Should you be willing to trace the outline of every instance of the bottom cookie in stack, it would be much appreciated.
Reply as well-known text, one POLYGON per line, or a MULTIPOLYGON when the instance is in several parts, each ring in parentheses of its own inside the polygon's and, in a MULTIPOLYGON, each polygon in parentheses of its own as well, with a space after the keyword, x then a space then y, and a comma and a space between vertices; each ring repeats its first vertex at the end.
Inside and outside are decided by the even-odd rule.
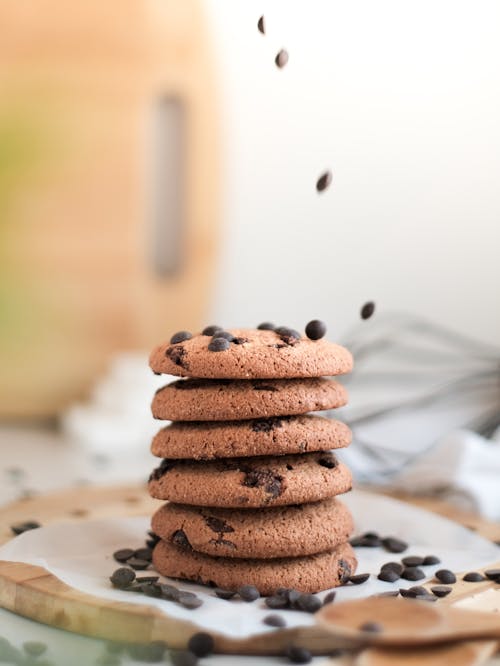
POLYGON ((347 508, 337 499, 332 498, 319 502, 279 507, 239 510, 215 508, 205 508, 169 503, 160 508, 153 517, 152 527, 161 540, 154 550, 152 563, 159 572, 169 577, 185 579, 234 591, 243 584, 254 585, 262 595, 272 594, 286 582, 286 586, 307 593, 311 593, 337 586, 346 581, 356 568, 356 560, 353 550, 347 542, 353 528, 352 518, 347 508))

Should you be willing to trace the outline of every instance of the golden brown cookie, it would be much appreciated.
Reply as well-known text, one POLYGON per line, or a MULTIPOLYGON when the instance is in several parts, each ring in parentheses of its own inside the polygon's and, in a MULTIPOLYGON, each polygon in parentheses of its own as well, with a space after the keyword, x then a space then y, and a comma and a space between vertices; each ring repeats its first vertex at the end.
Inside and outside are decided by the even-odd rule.
POLYGON ((236 508, 251 508, 297 504, 322 500, 351 490, 352 480, 350 471, 330 452, 314 452, 296 455, 225 459, 210 461, 199 461, 166 459, 152 473, 149 480, 149 491, 152 497, 182 504, 236 508))
POLYGON ((356 570, 357 563, 353 548, 347 543, 339 546, 333 550, 311 556, 268 559, 245 559, 214 557, 196 552, 188 546, 178 546, 168 541, 159 541, 153 552, 153 565, 158 572, 167 577, 183 579, 231 590, 235 590, 245 584, 254 585, 262 595, 271 595, 279 588, 283 587, 295 589, 303 593, 314 593, 343 584, 356 570))
POLYGON ((241 421, 209 422, 175 422, 161 429, 154 438, 151 447, 153 455, 163 458, 186 458, 200 460, 267 455, 279 455, 321 451, 346 447, 351 443, 351 432, 348 426, 336 420, 312 415, 300 415, 241 421))
POLYGON ((245 379, 254 378, 290 378, 327 376, 347 373, 352 370, 352 357, 349 351, 341 346, 323 339, 313 340, 303 336, 298 339, 292 336, 281 334, 273 330, 243 329, 231 329, 225 332, 231 340, 222 351, 211 351, 209 347, 213 336, 199 334, 177 343, 166 342, 155 348, 150 355, 150 365, 154 372, 188 377, 245 379))
POLYGON ((168 503, 161 507, 152 517, 152 530, 164 540, 177 544, 190 545, 195 551, 218 557, 267 559, 271 558, 304 556, 332 550, 339 545, 347 541, 353 530, 352 516, 346 506, 337 499, 333 498, 320 502, 272 508, 240 510, 236 509, 204 508, 168 503))
POLYGON ((344 406, 347 401, 347 392, 343 386, 334 380, 322 378, 303 379, 235 380, 185 379, 175 381, 157 391, 152 402, 152 414, 157 419, 177 421, 220 421, 265 418, 276 416, 304 414, 310 411, 317 411, 344 406))

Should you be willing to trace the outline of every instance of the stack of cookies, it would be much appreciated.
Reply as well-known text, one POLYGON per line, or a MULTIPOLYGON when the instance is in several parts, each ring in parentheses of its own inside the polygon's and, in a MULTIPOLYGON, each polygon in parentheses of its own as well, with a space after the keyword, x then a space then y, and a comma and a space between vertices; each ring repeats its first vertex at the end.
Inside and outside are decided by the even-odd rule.
POLYGON ((350 444, 350 430, 342 422, 309 413, 343 406, 347 399, 345 388, 330 376, 350 372, 353 358, 346 349, 323 339, 325 328, 320 321, 309 322, 304 337, 292 329, 263 324, 256 329, 224 330, 212 325, 196 336, 182 330, 152 352, 149 363, 154 372, 184 377, 157 391, 152 404, 153 417, 173 422, 160 430, 152 442, 152 453, 163 460, 150 476, 149 490, 152 497, 167 501, 152 518, 152 530, 161 538, 152 554, 156 570, 167 577, 185 579, 234 591, 244 584, 255 586, 262 595, 272 594, 279 588, 292 588, 309 593, 331 588, 345 582, 356 568, 356 559, 348 540, 353 528, 352 516, 337 496, 351 489, 351 473, 330 451, 350 444))

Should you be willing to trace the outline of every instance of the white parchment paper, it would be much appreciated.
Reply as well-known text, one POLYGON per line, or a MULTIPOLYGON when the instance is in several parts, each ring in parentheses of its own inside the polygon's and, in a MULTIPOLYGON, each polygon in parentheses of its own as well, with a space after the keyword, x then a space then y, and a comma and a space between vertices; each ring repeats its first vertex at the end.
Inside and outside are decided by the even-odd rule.
MULTIPOLYGON (((67 584, 81 591, 106 599, 154 606, 171 616, 189 620, 205 630, 218 632, 234 638, 241 638, 267 631, 276 631, 262 623, 262 619, 271 612, 260 599, 252 603, 217 599, 209 588, 187 583, 173 582, 179 587, 196 592, 205 602, 200 608, 190 611, 174 603, 112 588, 108 578, 119 565, 111 555, 117 549, 126 547, 137 548, 144 545, 144 538, 149 525, 149 517, 61 523, 26 532, 0 547, 0 559, 27 563, 42 566, 67 584)), ((374 575, 365 583, 358 586, 348 585, 337 589, 337 599, 351 599, 402 587, 409 587, 418 583, 401 580, 394 584, 379 581, 375 576, 384 562, 398 560, 403 556, 434 554, 441 558, 442 564, 424 568, 430 579, 437 569, 445 567, 458 571, 474 569, 500 560, 500 548, 465 528, 441 517, 393 499, 356 490, 342 498, 354 514, 357 533, 370 530, 378 531, 382 536, 398 536, 411 545, 403 555, 394 555, 379 549, 357 548, 359 562, 358 573, 370 572, 374 575)), ((280 611, 286 618, 289 627, 315 624, 313 615, 295 611, 280 611)), ((137 575, 147 575, 145 571, 137 575)))

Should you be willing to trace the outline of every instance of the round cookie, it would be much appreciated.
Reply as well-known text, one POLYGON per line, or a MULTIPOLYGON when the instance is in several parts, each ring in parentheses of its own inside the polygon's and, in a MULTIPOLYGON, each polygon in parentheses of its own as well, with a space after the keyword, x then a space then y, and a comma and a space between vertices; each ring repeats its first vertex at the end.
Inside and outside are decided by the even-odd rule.
POLYGON ((311 415, 300 415, 241 421, 211 422, 175 422, 163 428, 155 435, 151 447, 153 455, 163 458, 186 458, 200 460, 267 455, 282 455, 341 448, 348 446, 351 441, 351 432, 348 426, 339 421, 311 415))
POLYGON ((349 469, 337 460, 331 452, 314 452, 300 455, 223 459, 212 461, 198 461, 165 459, 152 473, 149 479, 149 491, 152 497, 189 505, 236 508, 253 508, 269 506, 279 506, 315 502, 347 492, 351 489, 352 479, 349 469))
POLYGON ((253 378, 285 378, 316 377, 343 374, 351 371, 353 363, 351 353, 341 346, 323 339, 314 341, 304 336, 299 339, 270 330, 246 329, 232 329, 228 331, 234 338, 227 350, 218 352, 210 351, 208 346, 212 339, 209 335, 195 335, 189 339, 175 344, 167 342, 156 347, 150 355, 150 366, 154 372, 188 377, 244 379, 253 378))
POLYGON ((331 551, 309 556, 269 559, 268 560, 215 557, 196 552, 187 546, 183 547, 161 540, 153 550, 153 564, 158 573, 168 577, 183 579, 231 590, 236 590, 244 584, 253 585, 264 595, 271 595, 280 587, 292 588, 304 593, 314 593, 344 584, 356 570, 357 562, 353 549, 347 542, 331 551))
POLYGON ((347 401, 347 391, 343 386, 334 380, 322 378, 305 378, 307 379, 238 380, 183 379, 175 381, 158 390, 155 395, 152 404, 152 415, 158 419, 177 421, 220 421, 265 418, 276 416, 304 414, 310 411, 317 411, 344 406, 347 401))
POLYGON ((339 545, 347 541, 353 530, 353 519, 347 507, 338 500, 333 498, 321 502, 261 509, 241 509, 201 508, 171 503, 164 504, 152 517, 152 528, 153 532, 166 541, 181 545, 189 545, 195 551, 218 557, 267 559, 271 558, 304 556, 332 550, 339 545))

